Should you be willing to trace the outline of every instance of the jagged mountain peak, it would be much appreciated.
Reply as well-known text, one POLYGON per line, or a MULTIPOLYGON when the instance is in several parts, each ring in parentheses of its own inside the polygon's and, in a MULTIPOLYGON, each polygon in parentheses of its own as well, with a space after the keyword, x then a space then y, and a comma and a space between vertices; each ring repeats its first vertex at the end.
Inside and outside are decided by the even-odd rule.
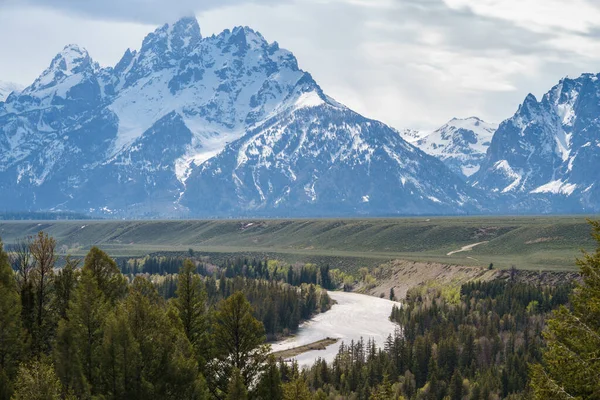
POLYGON ((139 51, 128 50, 113 68, 98 68, 86 52, 73 46, 66 49, 24 95, 11 97, 10 104, 0 103, 0 190, 18 193, 5 208, 25 206, 32 209, 58 208, 121 216, 180 215, 187 210, 196 215, 281 215, 392 214, 465 212, 467 205, 478 206, 469 193, 474 191, 439 162, 403 140, 396 131, 380 122, 366 119, 327 96, 309 73, 299 69, 295 55, 248 27, 237 27, 203 39, 196 18, 187 18, 159 27, 145 38, 139 51))
POLYGON ((92 59, 86 49, 75 44, 70 44, 66 46, 54 57, 49 66, 33 83, 13 98, 7 99, 10 104, 8 110, 16 111, 21 109, 16 98, 21 98, 26 102, 32 101, 39 106, 42 105, 48 106, 53 103, 55 104, 59 99, 67 99, 70 90, 77 86, 95 79, 101 71, 100 65, 92 59), (13 110, 12 106, 16 106, 13 110))
POLYGON ((422 136, 412 142, 418 147, 425 152, 438 158, 444 162, 448 167, 460 176, 467 178, 477 171, 480 163, 483 159, 490 144, 493 135, 498 126, 484 121, 477 117, 470 117, 468 118, 453 118, 441 127, 430 133, 422 136))
POLYGON ((169 55, 180 57, 195 48, 202 37, 199 23, 195 17, 184 17, 173 23, 168 23, 163 25, 145 37, 143 41, 140 53, 153 52, 161 54, 167 53, 169 55))
POLYGON ((485 190, 505 194, 514 198, 508 203, 514 209, 532 209, 538 212, 581 210, 600 210, 600 189, 595 172, 600 159, 600 81, 596 74, 584 74, 576 78, 564 78, 538 101, 533 95, 528 95, 515 114, 501 124, 493 139, 486 159, 482 164, 482 169, 471 179, 474 185, 485 190))
POLYGON ((57 54, 46 71, 42 72, 42 77, 47 76, 61 74, 66 76, 83 72, 87 70, 93 70, 97 69, 97 64, 94 63, 86 49, 76 44, 69 44, 64 47, 62 51, 57 54))

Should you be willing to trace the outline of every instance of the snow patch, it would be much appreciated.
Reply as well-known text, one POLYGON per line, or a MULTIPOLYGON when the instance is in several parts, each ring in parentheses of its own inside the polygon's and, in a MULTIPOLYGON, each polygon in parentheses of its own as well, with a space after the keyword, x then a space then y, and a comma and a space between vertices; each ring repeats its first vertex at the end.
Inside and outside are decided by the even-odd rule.
POLYGON ((317 92, 313 91, 312 92, 302 93, 295 103, 295 107, 298 109, 316 107, 326 104, 321 97, 317 92))
POLYGON ((572 195, 575 190, 576 190, 577 186, 576 184, 571 184, 564 182, 561 180, 554 180, 543 185, 529 192, 533 194, 540 193, 545 193, 562 194, 568 196, 572 195))

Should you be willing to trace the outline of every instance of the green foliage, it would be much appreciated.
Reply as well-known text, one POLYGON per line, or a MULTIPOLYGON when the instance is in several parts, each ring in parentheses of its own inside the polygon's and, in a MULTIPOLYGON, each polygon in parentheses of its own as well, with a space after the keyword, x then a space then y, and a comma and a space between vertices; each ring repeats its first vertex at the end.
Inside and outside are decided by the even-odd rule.
POLYGON ((586 254, 577 262, 584 282, 577 286, 571 298, 571 308, 561 307, 548 322, 548 327, 544 334, 548 345, 543 354, 543 363, 532 366, 532 386, 535 399, 587 399, 600 398, 600 318, 600 222, 591 222, 593 229, 593 235, 599 246, 594 254, 586 254))
POLYGON ((27 363, 21 366, 15 384, 15 392, 12 399, 17 400, 57 400, 62 399, 61 386, 60 381, 57 376, 51 363, 46 360, 38 360, 27 363))
POLYGON ((75 286, 79 276, 79 272, 77 268, 80 260, 75 260, 68 256, 67 256, 64 267, 56 274, 54 281, 54 288, 56 297, 55 302, 55 308, 60 318, 65 319, 67 318, 67 311, 74 292, 75 286))
POLYGON ((237 292, 220 303, 214 317, 213 332, 215 339, 215 345, 214 349, 215 357, 209 365, 210 372, 207 378, 212 386, 212 392, 218 396, 222 393, 226 393, 229 379, 235 369, 239 370, 244 384, 248 388, 252 389, 255 380, 262 372, 271 347, 265 343, 264 326, 253 316, 252 307, 241 292, 237 292))
POLYGON ((84 261, 83 270, 89 270, 96 281, 99 289, 104 295, 108 301, 114 303, 125 295, 126 289, 126 282, 119 269, 115 261, 104 252, 95 246, 90 249, 84 261))
POLYGON ((312 395, 306 382, 303 377, 299 375, 293 378, 290 382, 283 384, 283 400, 312 400, 312 395))
POLYGON ((246 400, 248 397, 248 393, 243 379, 240 372, 237 368, 234 368, 232 372, 227 390, 226 400, 246 400))
POLYGON ((369 398, 369 400, 395 400, 396 396, 395 395, 391 384, 389 380, 387 374, 381 383, 377 387, 374 391, 369 398))
POLYGON ((262 375, 257 387, 256 394, 259 399, 278 400, 283 399, 283 393, 281 375, 274 357, 271 355, 268 359, 263 375, 262 375))
POLYGON ((177 295, 174 302, 180 320, 183 326, 184 333, 194 348, 196 352, 200 366, 200 370, 204 371, 211 347, 209 335, 209 324, 207 312, 207 297, 200 276, 195 273, 196 267, 190 260, 187 260, 182 267, 178 276, 177 295))
POLYGON ((56 314, 52 307, 54 295, 53 290, 54 269, 56 260, 55 250, 56 246, 56 241, 46 233, 40 231, 37 236, 30 241, 29 250, 34 261, 34 266, 31 272, 31 279, 33 287, 34 299, 34 315, 32 316, 33 324, 31 332, 33 353, 39 356, 50 351, 58 319, 56 314))
POLYGON ((21 311, 21 306, 18 294, 13 271, 10 266, 7 254, 4 252, 2 243, 0 241, 0 400, 9 399, 11 395, 12 390, 10 382, 14 379, 16 374, 18 365, 22 355, 23 345, 22 339, 23 333, 20 317, 21 311))

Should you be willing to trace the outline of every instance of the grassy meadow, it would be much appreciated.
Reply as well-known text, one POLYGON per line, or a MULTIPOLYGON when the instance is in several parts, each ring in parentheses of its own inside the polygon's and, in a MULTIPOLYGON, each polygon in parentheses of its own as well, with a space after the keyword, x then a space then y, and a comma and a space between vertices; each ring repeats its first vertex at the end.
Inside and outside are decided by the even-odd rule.
POLYGON ((55 237, 61 254, 84 255, 92 245, 97 245, 114 257, 141 256, 152 253, 187 252, 190 248, 215 260, 239 255, 266 257, 291 262, 327 262, 334 266, 352 270, 362 266, 375 266, 393 259, 487 267, 492 262, 496 268, 509 268, 513 265, 520 269, 539 270, 576 270, 574 260, 580 253, 581 249, 592 250, 594 245, 585 216, 561 216, 557 217, 475 217, 368 219, 273 220, 101 221, 0 221, 0 237, 7 244, 42 230, 55 237), (474 243, 482 243, 468 251, 446 255, 474 243))

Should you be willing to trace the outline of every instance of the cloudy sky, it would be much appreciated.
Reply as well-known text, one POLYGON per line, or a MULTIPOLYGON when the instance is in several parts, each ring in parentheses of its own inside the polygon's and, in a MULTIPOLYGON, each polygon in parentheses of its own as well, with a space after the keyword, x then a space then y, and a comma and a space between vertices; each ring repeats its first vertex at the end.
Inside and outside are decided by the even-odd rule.
POLYGON ((92 57, 102 65, 114 65, 127 48, 139 48, 144 35, 159 25, 195 13, 205 36, 239 25, 247 25, 261 32, 267 38, 294 52, 302 68, 310 72, 329 95, 369 117, 379 119, 397 128, 429 129, 436 128, 451 118, 475 115, 491 122, 498 122, 511 116, 529 91, 539 97, 565 76, 575 77, 584 72, 600 72, 600 2, 594 0, 221 0, 0 0, 0 80, 17 82, 26 85, 32 82, 66 43, 76 43, 88 49, 92 57))

